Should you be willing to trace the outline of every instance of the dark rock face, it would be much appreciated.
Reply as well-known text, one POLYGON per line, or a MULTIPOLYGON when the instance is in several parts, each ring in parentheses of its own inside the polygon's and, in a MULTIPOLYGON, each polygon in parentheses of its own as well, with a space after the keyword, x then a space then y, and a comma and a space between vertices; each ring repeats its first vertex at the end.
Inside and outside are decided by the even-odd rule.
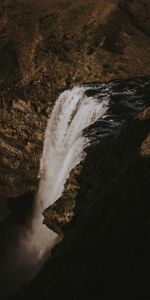
POLYGON ((149 281, 150 261, 149 254, 150 250, 149 237, 149 213, 150 205, 149 201, 150 195, 149 187, 150 165, 150 158, 146 156, 141 155, 141 146, 149 132, 150 126, 149 119, 142 119, 140 114, 137 119, 130 122, 119 137, 107 137, 99 144, 91 148, 85 161, 79 178, 80 190, 77 197, 77 213, 73 224, 63 241, 55 249, 52 255, 35 279, 31 282, 16 295, 11 299, 30 299, 34 297, 38 299, 99 299, 143 299, 145 300, 150 298, 149 281))
POLYGON ((0 116, 0 149, 1 153, 0 194, 1 198, 15 197, 37 189, 37 175, 47 117, 57 96, 63 89, 79 83, 110 80, 116 78, 125 78, 133 76, 150 74, 150 39, 149 35, 150 29, 150 7, 149 0, 142 1, 138 0, 127 1, 107 0, 83 0, 72 2, 68 0, 57 1, 15 0, 17 1, 1 0, 0 7, 0 104, 1 111, 0 116))
MULTIPOLYGON (((84 130, 83 134, 91 139, 91 148, 96 143, 100 143, 104 139, 110 135, 116 138, 120 135, 122 130, 126 125, 129 122, 135 118, 137 118, 142 121, 150 120, 150 101, 149 97, 150 89, 150 76, 142 77, 123 80, 115 80, 107 83, 99 84, 89 84, 85 85, 87 89, 86 91, 86 95, 96 97, 97 101, 101 101, 101 98, 105 97, 109 98, 109 107, 105 115, 93 124, 84 130), (139 111, 142 111, 140 114, 139 111)), ((62 236, 69 228, 71 223, 74 219, 77 212, 76 205, 78 194, 80 190, 80 186, 78 180, 83 165, 83 161, 79 166, 75 167, 71 172, 69 177, 64 187, 64 191, 60 199, 59 199, 53 204, 44 210, 43 214, 44 216, 44 223, 51 229, 62 236)), ((141 155, 149 157, 150 151, 150 145, 149 134, 142 144, 140 151, 141 155)), ((89 148, 87 147, 87 153, 89 148)))

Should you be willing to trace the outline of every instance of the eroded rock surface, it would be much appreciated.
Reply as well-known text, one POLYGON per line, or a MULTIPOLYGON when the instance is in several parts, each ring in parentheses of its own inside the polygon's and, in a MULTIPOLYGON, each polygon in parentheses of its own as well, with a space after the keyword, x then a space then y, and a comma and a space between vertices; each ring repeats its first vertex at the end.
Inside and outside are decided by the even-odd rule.
MULTIPOLYGON (((78 1, 62 0, 42 0, 1 0, 0 5, 0 155, 0 222, 11 228, 13 222, 24 223, 25 211, 31 212, 31 204, 33 200, 33 194, 29 192, 36 190, 38 184, 37 177, 47 118, 58 95, 62 90, 79 83, 110 80, 116 78, 124 78, 150 74, 150 0, 117 0, 82 0, 78 1), (21 195, 28 192, 30 196, 25 197, 23 207, 21 195), (14 210, 9 221, 10 208, 14 210), (5 198, 10 198, 6 203, 5 198), (7 218, 9 222, 5 224, 7 218)), ((72 200, 71 209, 78 199, 78 214, 72 231, 58 248, 53 256, 34 281, 14 299, 25 299, 35 298, 44 300, 48 298, 55 299, 94 299, 94 293, 100 295, 99 299, 149 299, 149 248, 149 152, 148 120, 137 124, 137 120, 122 137, 117 141, 109 139, 95 149, 89 154, 80 178, 80 193, 76 199, 72 200), (101 151, 103 158, 98 157, 101 151)), ((71 190, 58 201, 65 212, 64 204, 71 190)), ((59 211, 59 205, 55 204, 50 212, 59 211)), ((64 229, 64 225, 58 230, 61 234, 64 229)), ((3 246, 8 245, 4 238, 3 246)), ((11 237, 7 236, 10 246, 11 237)), ((69 203, 69 214, 72 216, 69 203)), ((6 227, 6 233, 10 231, 6 227)))
POLYGON ((63 90, 78 83, 109 80, 115 78, 123 78, 140 75, 150 74, 150 5, 149 0, 142 1, 138 0, 127 1, 107 0, 83 0, 78 1, 62 0, 51 1, 23 0, 19 1, 1 0, 0 7, 0 120, 0 149, 1 153, 0 192, 1 198, 14 197, 36 189, 39 160, 42 150, 42 143, 47 119, 57 95, 63 90))
POLYGON ((80 173, 82 169, 82 164, 84 163, 81 163, 75 167, 70 173, 69 177, 64 187, 64 192, 63 192, 61 197, 53 204, 44 210, 43 214, 44 218, 44 219, 43 223, 47 225, 49 228, 63 237, 65 231, 68 230, 69 225, 75 216, 76 210, 76 200, 79 190, 80 186, 78 182, 78 178, 80 173))

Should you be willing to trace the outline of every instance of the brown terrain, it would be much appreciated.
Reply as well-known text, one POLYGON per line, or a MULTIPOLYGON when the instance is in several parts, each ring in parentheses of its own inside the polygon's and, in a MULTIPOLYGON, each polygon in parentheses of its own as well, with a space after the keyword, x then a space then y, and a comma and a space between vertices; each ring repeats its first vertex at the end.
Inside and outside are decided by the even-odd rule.
MULTIPOLYGON (((26 212, 30 213, 34 195, 38 185, 38 171, 47 119, 58 95, 64 90, 78 84, 90 82, 99 82, 150 75, 150 0, 144 0, 45 0, 1 0, 0 7, 0 160, 0 240, 11 243, 11 238, 2 235, 13 222, 20 226, 26 222, 26 212)), ((108 139, 90 151, 85 162, 73 170, 66 184, 62 197, 55 203, 43 212, 47 226, 54 230, 62 236, 66 236, 61 244, 57 246, 51 258, 36 278, 24 289, 19 292, 13 299, 64 299, 79 300, 87 299, 118 300, 131 299, 148 300, 150 297, 148 276, 150 269, 150 263, 148 259, 149 243, 149 187, 150 125, 150 112, 149 107, 133 121, 119 139, 108 139), (100 298, 93 297, 95 290, 100 298), (99 287, 99 277, 101 281, 101 291, 99 287), (102 159, 98 154, 102 152, 102 159), (73 217, 73 222, 68 225, 73 217)))
POLYGON ((1 166, 0 179, 0 199, 19 196, 27 192, 35 190, 37 186, 37 176, 46 121, 48 115, 58 94, 64 89, 83 82, 106 81, 116 78, 124 78, 142 75, 150 74, 150 0, 119 1, 115 0, 84 0, 80 1, 58 0, 14 0, 1 0, 0 7, 0 111, 0 149, 1 153, 0 162, 1 166))

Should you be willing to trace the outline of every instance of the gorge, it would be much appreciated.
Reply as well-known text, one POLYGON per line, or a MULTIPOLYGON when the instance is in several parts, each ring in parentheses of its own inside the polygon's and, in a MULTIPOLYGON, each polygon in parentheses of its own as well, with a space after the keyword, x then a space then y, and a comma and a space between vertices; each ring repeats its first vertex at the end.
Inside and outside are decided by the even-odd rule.
MULTIPOLYGON (((110 145, 110 152, 114 142, 118 142, 120 137, 128 132, 128 127, 137 122, 135 118, 149 106, 150 101, 149 97, 150 79, 148 76, 124 80, 117 80, 106 83, 89 84, 64 91, 57 99, 49 119, 45 135, 43 153, 41 160, 39 174, 40 179, 39 188, 34 201, 34 210, 27 227, 24 227, 23 231, 20 235, 16 251, 19 255, 19 272, 17 268, 18 261, 11 262, 12 276, 15 269, 16 280, 18 281, 17 271, 20 277, 20 267, 25 274, 19 285, 26 281, 31 279, 39 270, 50 255, 51 249, 56 243, 60 242, 56 249, 61 249, 68 239, 68 232, 62 243, 55 233, 49 230, 43 223, 42 214, 44 210, 44 222, 49 228, 49 224, 54 222, 49 220, 53 214, 57 215, 56 205, 49 216, 49 209, 53 208, 53 204, 58 203, 57 209, 60 214, 57 218, 56 227, 50 226, 50 229, 56 228, 56 233, 59 233, 59 226, 63 225, 59 222, 59 217, 63 219, 65 232, 68 225, 76 220, 75 224, 86 212, 90 212, 90 208, 97 203, 98 194, 93 202, 92 190, 94 189, 91 178, 88 188, 86 186, 86 191, 82 192, 82 180, 80 183, 80 174, 84 173, 87 167, 91 168, 95 163, 93 158, 88 160, 93 151, 97 157, 97 147, 102 148, 96 160, 97 164, 105 159, 106 154, 103 152, 103 145, 109 141, 110 145), (88 166, 81 169, 77 179, 79 182, 79 189, 75 195, 75 203, 73 203, 68 191, 69 198, 66 200, 62 193, 66 180, 69 180, 69 174, 82 160, 86 160, 81 164, 88 166), (91 200, 85 209, 86 202, 79 200, 81 194, 85 192, 90 195, 91 200), (70 203, 69 212, 71 218, 68 223, 67 217, 63 218, 63 214, 68 213, 68 203, 70 203), (62 195, 63 211, 58 200, 62 195)), ((99 193, 101 183, 106 177, 105 173, 108 168, 107 163, 102 172, 102 178, 99 178, 99 171, 94 176, 94 185, 96 185, 99 193)), ((144 127, 148 134, 149 125, 146 120, 144 127)), ((89 178, 85 174, 83 181, 89 178)), ((74 229, 76 233, 76 225, 72 225, 74 229)), ((49 260, 53 262, 53 254, 49 260)), ((26 297, 26 289, 23 297, 26 297)), ((43 294, 37 296, 43 298, 43 294)))
POLYGON ((150 0, 145 0, 0 0, 0 7, 0 222, 0 300, 25 300, 29 299, 44 300, 100 300, 150 300, 149 280, 150 268, 150 244, 149 240, 150 232, 149 202, 150 196, 149 180, 150 176, 150 0))
MULTIPOLYGON (((68 299, 97 299, 101 298, 124 299, 147 299, 149 295, 148 272, 150 264, 149 251, 149 182, 150 163, 148 153, 144 152, 142 144, 150 130, 149 115, 149 99, 150 77, 142 77, 121 81, 117 80, 109 83, 99 84, 92 84, 65 92, 60 97, 53 112, 57 112, 56 107, 65 94, 71 100, 73 92, 78 91, 81 102, 85 104, 83 99, 94 102, 97 107, 102 103, 106 105, 103 115, 82 132, 91 140, 91 145, 87 150, 87 157, 84 162, 82 170, 78 177, 80 188, 76 196, 76 212, 69 229, 65 228, 64 240, 56 246, 51 256, 36 277, 11 299, 24 299, 35 297, 39 299, 59 299, 60 297, 68 299)), ((68 121, 63 118, 63 122, 68 121)))

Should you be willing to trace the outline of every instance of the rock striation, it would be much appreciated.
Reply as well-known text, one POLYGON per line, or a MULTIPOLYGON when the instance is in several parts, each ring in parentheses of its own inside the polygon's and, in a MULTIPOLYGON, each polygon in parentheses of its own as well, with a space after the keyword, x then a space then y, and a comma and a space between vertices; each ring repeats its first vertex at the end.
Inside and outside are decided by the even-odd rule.
POLYGON ((62 0, 60 6, 60 1, 14 0, 16 1, 1 0, 0 7, 0 109, 0 146, 1 156, 0 161, 1 165, 0 176, 0 198, 16 197, 36 189, 40 155, 42 151, 42 143, 47 119, 57 96, 62 90, 74 85, 85 82, 105 81, 117 78, 122 78, 150 74, 150 17, 150 5, 149 0, 134 0, 130 1, 124 0, 83 0, 77 1, 62 0))
MULTIPOLYGON (((0 226, 2 246, 1 252, 3 257, 6 245, 11 245, 12 236, 20 237, 20 223, 22 227, 32 213, 33 193, 36 189, 38 184, 37 178, 47 118, 58 95, 62 90, 78 84, 88 82, 107 81, 116 78, 125 78, 150 74, 150 0, 87 0, 61 0, 61 6, 59 0, 14 0, 1 0, 0 5, 0 155, 0 226), (13 227, 16 221, 17 234, 13 227)), ((52 256, 35 279, 16 295, 13 299, 28 299, 32 298, 43 299, 97 299, 150 299, 148 275, 150 270, 149 253, 149 169, 150 142, 149 131, 149 109, 134 120, 119 139, 109 138, 100 145, 95 146, 89 153, 83 169, 75 176, 73 172, 66 185, 63 195, 55 204, 44 211, 45 224, 65 238, 63 242, 57 246, 52 256), (75 183, 71 176, 76 177, 75 183)))

